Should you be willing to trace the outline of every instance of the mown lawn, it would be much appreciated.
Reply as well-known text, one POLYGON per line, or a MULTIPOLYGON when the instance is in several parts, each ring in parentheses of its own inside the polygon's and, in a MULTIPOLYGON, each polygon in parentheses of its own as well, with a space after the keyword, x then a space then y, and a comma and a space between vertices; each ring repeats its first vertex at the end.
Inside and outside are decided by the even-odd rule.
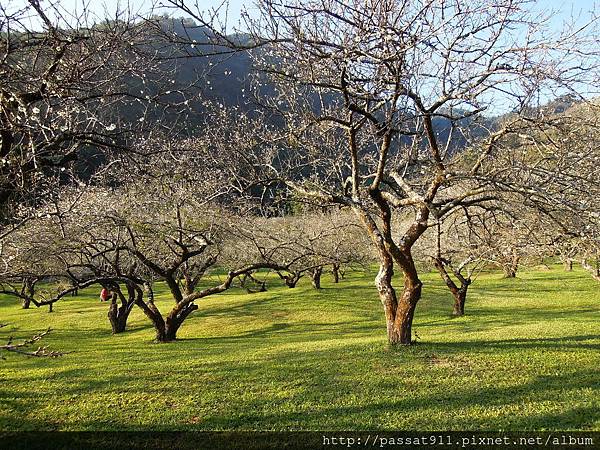
MULTIPOLYGON (((383 316, 372 282, 374 274, 352 273, 338 286, 324 276, 322 292, 313 291, 306 279, 291 291, 274 279, 267 293, 247 294, 238 289, 204 300, 180 330, 178 343, 154 344, 151 324, 137 307, 132 313, 127 333, 112 336, 106 316, 107 306, 97 300, 97 288, 56 304, 53 314, 43 309, 21 310, 15 298, 0 298, 0 322, 10 324, 0 330, 2 342, 10 335, 22 338, 51 326, 54 331, 43 340, 45 345, 71 353, 57 359, 30 358, 9 353, 0 364, 0 430, 358 430, 362 429, 477 430, 600 430, 600 285, 579 270, 569 274, 554 266, 550 271, 522 271, 516 280, 504 280, 499 273, 485 274, 472 286, 465 318, 450 318, 451 298, 434 273, 423 275, 425 287, 413 327, 421 340, 411 348, 389 349, 386 344, 383 316)), ((170 306, 163 289, 158 304, 161 310, 170 306)))

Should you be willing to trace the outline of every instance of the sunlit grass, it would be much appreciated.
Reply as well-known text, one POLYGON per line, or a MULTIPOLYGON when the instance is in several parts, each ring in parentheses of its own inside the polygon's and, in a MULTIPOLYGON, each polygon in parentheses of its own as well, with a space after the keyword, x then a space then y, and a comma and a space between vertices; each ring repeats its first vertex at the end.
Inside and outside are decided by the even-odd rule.
MULTIPOLYGON (((556 266, 549 271, 522 271, 515 280, 502 279, 499 273, 484 274, 471 288, 464 318, 450 318, 451 297, 434 272, 423 276, 425 286, 414 324, 419 344, 410 348, 387 348, 383 315, 372 281, 374 274, 353 273, 336 286, 324 275, 323 290, 317 293, 304 278, 296 289, 288 289, 273 277, 267 293, 248 294, 238 289, 201 301, 199 309, 184 324, 175 343, 155 344, 153 327, 139 309, 133 309, 126 333, 112 336, 106 315, 108 306, 99 302, 97 290, 87 290, 84 295, 59 302, 51 314, 44 309, 22 310, 13 298, 0 298, 0 322, 10 325, 0 330, 0 339, 27 337, 50 326, 53 330, 43 344, 71 353, 57 359, 32 358, 11 354, 0 365, 0 430, 164 430, 229 429, 244 430, 459 429, 509 430, 600 429, 600 285, 579 270, 568 274, 556 266)), ((163 287, 156 303, 165 312, 171 305, 163 287)))

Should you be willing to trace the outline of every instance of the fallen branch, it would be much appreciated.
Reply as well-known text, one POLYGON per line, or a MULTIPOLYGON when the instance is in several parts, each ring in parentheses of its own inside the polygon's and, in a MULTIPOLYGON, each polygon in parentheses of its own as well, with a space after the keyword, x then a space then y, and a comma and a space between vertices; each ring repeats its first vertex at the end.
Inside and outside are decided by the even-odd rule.
MULTIPOLYGON (((48 350, 48 346, 38 347, 37 350, 31 351, 27 350, 30 346, 39 341, 45 336, 51 332, 51 328, 48 328, 46 331, 39 333, 28 339, 18 343, 13 343, 13 337, 9 338, 6 344, 0 346, 0 350, 17 353, 29 356, 40 357, 58 357, 64 355, 64 352, 54 351, 48 350)), ((0 327, 6 326, 6 324, 0 324, 0 327)), ((0 356, 0 358, 5 359, 5 358, 0 356)))

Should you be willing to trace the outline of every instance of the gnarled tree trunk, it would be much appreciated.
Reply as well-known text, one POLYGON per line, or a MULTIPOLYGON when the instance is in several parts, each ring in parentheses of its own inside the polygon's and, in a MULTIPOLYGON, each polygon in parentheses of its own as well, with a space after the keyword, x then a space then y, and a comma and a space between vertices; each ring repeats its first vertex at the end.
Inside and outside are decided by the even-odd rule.
POLYGON ((395 344, 409 345, 413 343, 412 338, 412 325, 414 314, 417 304, 421 297, 422 287, 422 283, 416 275, 416 270, 413 274, 409 274, 403 268, 404 276, 404 286, 402 294, 399 299, 395 322, 393 329, 393 333, 390 339, 390 343, 395 344))
POLYGON ((300 278, 304 275, 300 272, 290 272, 289 274, 285 275, 281 273, 278 272, 279 277, 284 280, 285 283, 288 288, 294 288, 297 284, 300 278))
POLYGON ((136 295, 135 287, 127 285, 128 293, 128 299, 124 296, 120 289, 115 290, 112 295, 108 313, 108 317, 111 324, 113 334, 117 334, 125 331, 128 318, 131 311, 135 303, 136 295), (117 299, 121 300, 121 305, 117 304, 117 299))
POLYGON ((158 342, 167 342, 166 329, 166 325, 162 315, 154 303, 154 297, 153 290, 149 283, 145 283, 144 288, 147 294, 148 299, 147 303, 143 301, 143 291, 140 289, 136 289, 136 295, 135 304, 142 309, 144 313, 151 321, 155 329, 156 335, 155 340, 158 342))
POLYGON ((467 291, 466 289, 460 289, 457 293, 453 293, 454 297, 454 303, 452 315, 457 316, 463 316, 465 313, 465 306, 467 291))
POLYGON ((411 268, 410 261, 406 261, 408 265, 402 268, 404 279, 404 284, 402 292, 399 298, 397 296, 392 284, 394 272, 393 267, 393 260, 391 256, 385 249, 380 250, 380 268, 375 280, 380 299, 383 305, 386 319, 388 342, 393 345, 409 345, 413 343, 412 336, 412 323, 416 306, 421 296, 422 284, 417 275, 414 265, 411 268))
POLYGON ((119 307, 116 301, 116 294, 114 294, 110 304, 108 314, 109 321, 111 325, 113 334, 117 334, 125 331, 126 326, 127 316, 123 311, 123 307, 119 307))
POLYGON ((181 325, 190 313, 198 309, 197 305, 193 303, 181 307, 179 304, 172 309, 167 316, 165 322, 164 337, 158 340, 161 342, 168 342, 175 341, 177 337, 177 332, 181 325))
POLYGON ((416 306, 421 297, 422 285, 417 272, 408 242, 410 239, 413 243, 426 228, 421 222, 416 222, 410 228, 403 240, 406 245, 400 249, 392 240, 391 225, 391 213, 389 209, 380 199, 376 197, 382 213, 382 230, 380 230, 375 221, 363 211, 356 210, 367 229, 371 238, 377 249, 380 263, 380 268, 375 280, 380 299, 383 305, 386 318, 388 342, 392 345, 409 345, 413 344, 412 335, 412 324, 416 306), (392 283, 394 262, 398 263, 403 273, 404 281, 403 291, 398 299, 392 283))

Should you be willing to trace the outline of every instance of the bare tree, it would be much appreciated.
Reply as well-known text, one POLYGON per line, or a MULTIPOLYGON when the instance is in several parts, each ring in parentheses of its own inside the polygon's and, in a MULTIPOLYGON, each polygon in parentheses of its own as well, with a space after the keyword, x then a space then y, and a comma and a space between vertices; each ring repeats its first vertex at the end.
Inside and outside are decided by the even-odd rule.
POLYGON ((97 17, 84 3, 78 12, 68 10, 61 2, 43 3, 37 0, 14 2, 0 7, 0 161, 0 238, 36 215, 35 210, 42 203, 54 197, 61 185, 89 178, 106 159, 106 150, 134 152, 133 141, 157 128, 168 129, 172 124, 165 122, 157 125, 165 110, 185 108, 185 99, 171 82, 173 69, 161 64, 157 42, 161 41, 152 28, 125 9, 116 8, 112 18, 97 17))
POLYGON ((228 258, 240 260, 251 258, 261 258, 279 263, 286 270, 276 272, 289 288, 294 288, 300 279, 306 275, 310 276, 314 289, 321 289, 321 277, 325 268, 329 266, 335 267, 338 272, 342 265, 352 266, 367 265, 371 260, 370 248, 355 217, 347 211, 307 211, 298 211, 294 214, 274 217, 248 217, 240 223, 238 217, 236 223, 232 225, 232 234, 238 235, 239 243, 228 246, 235 253, 228 258))
POLYGON ((52 308, 55 303, 66 295, 75 294, 81 289, 94 285, 101 285, 112 292, 108 315, 114 334, 125 330, 127 319, 138 297, 142 294, 141 286, 144 282, 134 260, 120 249, 120 244, 123 240, 122 230, 113 227, 99 208, 106 193, 103 189, 89 187, 74 189, 65 187, 59 200, 38 209, 40 217, 35 218, 5 238, 3 259, 5 266, 3 277, 3 293, 20 297, 24 302, 31 303, 39 307, 47 305, 52 308), (23 280, 21 291, 9 281, 13 279, 23 280), (34 290, 36 284, 43 282, 43 288, 34 290), (120 285, 125 285, 125 294, 120 285))
POLYGON ((523 1, 505 0, 427 2, 397 0, 365 4, 361 2, 260 0, 258 17, 247 19, 253 42, 262 46, 252 54, 256 66, 262 74, 256 78, 259 84, 268 76, 275 92, 262 100, 266 108, 279 116, 286 126, 277 143, 285 154, 278 154, 277 163, 267 163, 269 177, 284 183, 298 195, 349 208, 359 217, 378 252, 380 269, 375 281, 386 317, 388 339, 391 344, 411 344, 412 322, 422 287, 411 249, 428 228, 457 208, 495 200, 497 189, 513 189, 532 203, 543 203, 544 178, 548 175, 529 171, 535 158, 531 153, 526 160, 518 158, 514 138, 544 117, 532 105, 556 93, 571 92, 594 81, 597 67, 597 46, 591 27, 549 32, 542 17, 532 17, 523 1), (498 103, 515 112, 487 132, 480 114, 498 103), (404 230, 392 230, 393 215, 409 211, 413 218, 404 230), (393 286, 394 264, 401 268, 403 288, 399 296, 393 286), (500 155, 511 164, 501 167, 491 162, 500 155), (468 151, 458 151, 457 142, 466 147, 468 151))
MULTIPOLYGON (((598 253, 600 206, 599 199, 600 174, 597 168, 600 163, 598 124, 600 116, 597 99, 589 102, 572 102, 557 112, 554 103, 550 103, 545 109, 545 120, 527 133, 519 135, 515 142, 521 153, 520 157, 530 168, 525 175, 537 179, 539 192, 543 188, 544 198, 529 198, 524 206, 533 206, 538 213, 527 213, 515 207, 511 209, 519 218, 515 223, 526 224, 533 232, 535 244, 552 248, 551 255, 560 257, 568 270, 572 268, 573 259, 578 258, 583 260, 583 266, 588 266, 593 274, 598 270, 586 263, 586 258, 595 259, 598 253)), ((502 160, 499 164, 506 164, 506 160, 502 160)))
POLYGON ((38 305, 40 300, 53 295, 70 281, 60 257, 61 248, 68 236, 65 220, 65 214, 73 205, 69 200, 60 205, 54 201, 36 209, 36 217, 31 217, 17 228, 13 229, 0 240, 0 262, 2 266, 0 273, 0 289, 3 294, 14 296, 21 299, 23 308, 28 308, 32 303, 38 305))
POLYGON ((471 228, 473 220, 468 216, 464 218, 461 210, 451 215, 446 217, 443 223, 439 223, 433 228, 435 236, 428 252, 435 267, 454 298, 452 316, 463 316, 465 312, 465 305, 469 288, 478 274, 485 266, 487 261, 478 243, 473 241, 474 234, 471 228))
MULTIPOLYGON (((137 166, 125 163, 120 169, 115 168, 111 175, 123 181, 123 188, 107 194, 102 204, 103 216, 112 223, 112 228, 122 230, 124 240, 118 244, 118 249, 131 257, 145 274, 147 296, 135 302, 155 325, 157 340, 163 342, 175 340, 177 332, 184 321, 198 306, 196 302, 203 298, 223 292, 231 287, 235 279, 260 269, 284 270, 286 268, 261 254, 251 260, 226 259, 224 255, 232 253, 226 250, 235 240, 230 224, 240 221, 237 217, 227 173, 219 169, 221 161, 215 160, 213 165, 207 151, 170 148, 163 142, 163 151, 155 153, 149 152, 145 164, 137 166), (175 304, 169 313, 163 316, 154 303, 151 281, 165 281, 175 304), (224 279, 209 282, 209 287, 201 286, 200 282, 208 272, 217 266, 228 269, 224 279)), ((156 148, 156 141, 148 144, 150 150, 156 148)))

